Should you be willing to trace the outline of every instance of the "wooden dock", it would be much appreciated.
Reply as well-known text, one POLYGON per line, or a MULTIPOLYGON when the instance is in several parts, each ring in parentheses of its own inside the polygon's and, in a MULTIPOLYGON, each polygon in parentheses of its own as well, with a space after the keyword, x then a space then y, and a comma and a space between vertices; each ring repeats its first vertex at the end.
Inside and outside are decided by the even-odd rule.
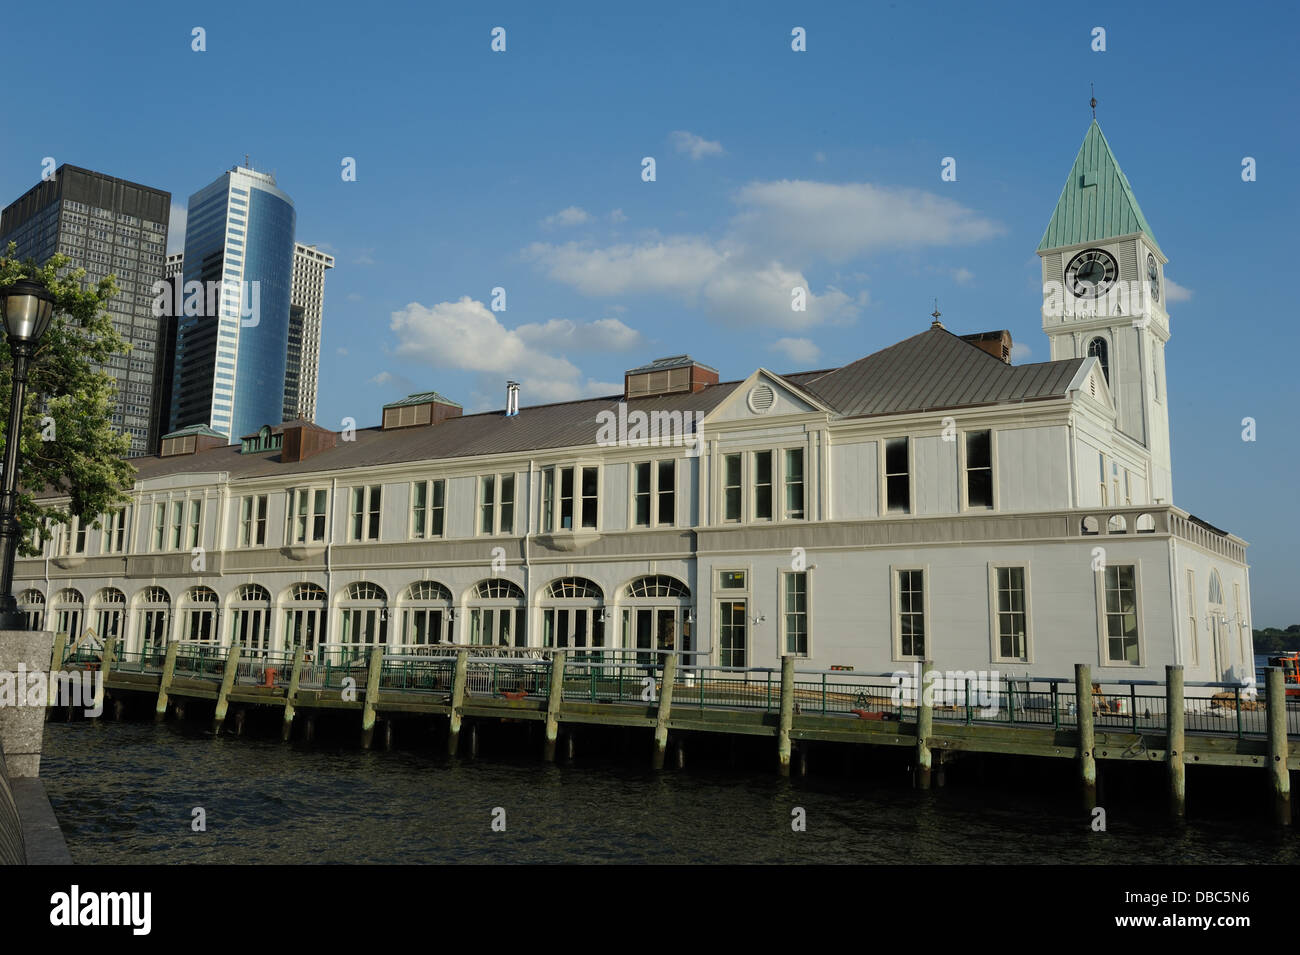
POLYGON ((1267 769, 1277 825, 1290 825, 1290 770, 1300 769, 1300 702, 1287 703, 1281 670, 1270 670, 1262 702, 1244 695, 1241 687, 1184 683, 1182 667, 1169 667, 1166 682, 1095 683, 1087 665, 1078 665, 1073 679, 1009 678, 983 698, 967 683, 946 697, 922 692, 910 701, 890 675, 796 670, 794 658, 786 658, 780 670, 684 666, 675 653, 539 651, 512 657, 493 647, 443 646, 433 655, 410 655, 375 646, 364 655, 313 662, 300 648, 292 657, 247 654, 237 645, 221 648, 171 643, 164 653, 116 655, 111 645, 94 659, 64 658, 62 634, 54 650, 64 668, 101 668, 109 702, 119 709, 127 693, 151 697, 157 719, 183 711, 186 700, 214 701, 214 729, 220 731, 233 707, 238 730, 248 707, 280 707, 285 740, 301 722, 303 737, 313 738, 316 713, 349 709, 358 712, 363 746, 370 747, 377 729, 391 746, 394 719, 415 715, 448 717, 448 751, 455 756, 468 720, 470 747, 478 746, 474 721, 533 721, 544 724, 544 759, 554 759, 561 726, 645 727, 653 738, 652 763, 662 768, 673 736, 679 761, 686 733, 773 737, 777 771, 802 770, 806 742, 906 748, 912 752, 915 786, 928 789, 932 775, 958 754, 983 753, 1070 760, 1076 764, 1085 809, 1096 806, 1096 764, 1109 761, 1161 763, 1167 769, 1169 809, 1175 819, 1185 815, 1187 765, 1267 769))

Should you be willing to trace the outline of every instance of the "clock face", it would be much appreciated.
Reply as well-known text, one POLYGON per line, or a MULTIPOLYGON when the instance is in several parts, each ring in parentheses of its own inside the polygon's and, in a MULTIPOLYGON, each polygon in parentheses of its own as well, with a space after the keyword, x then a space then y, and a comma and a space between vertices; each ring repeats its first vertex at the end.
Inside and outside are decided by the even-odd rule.
POLYGON ((1152 254, 1148 254, 1147 259, 1147 268, 1151 293, 1153 300, 1158 302, 1160 297, 1158 271, 1156 260, 1152 254))
POLYGON ((1096 298, 1106 293, 1116 282, 1118 275, 1118 265, 1114 257, 1104 250, 1096 249, 1089 249, 1081 252, 1071 259, 1065 270, 1065 285, 1074 296, 1081 298, 1096 298))

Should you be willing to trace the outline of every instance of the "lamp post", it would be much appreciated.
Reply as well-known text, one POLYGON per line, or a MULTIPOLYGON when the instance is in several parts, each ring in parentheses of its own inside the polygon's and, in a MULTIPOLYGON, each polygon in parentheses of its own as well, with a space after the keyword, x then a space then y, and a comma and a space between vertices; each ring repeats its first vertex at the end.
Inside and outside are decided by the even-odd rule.
POLYGON ((35 348, 45 333, 53 314, 53 298, 43 283, 23 278, 0 290, 0 306, 8 339, 13 365, 10 411, 3 463, 3 490, 0 496, 0 630, 26 630, 24 616, 18 612, 12 586, 19 529, 16 514, 19 451, 21 440, 22 412, 26 388, 28 364, 35 348))

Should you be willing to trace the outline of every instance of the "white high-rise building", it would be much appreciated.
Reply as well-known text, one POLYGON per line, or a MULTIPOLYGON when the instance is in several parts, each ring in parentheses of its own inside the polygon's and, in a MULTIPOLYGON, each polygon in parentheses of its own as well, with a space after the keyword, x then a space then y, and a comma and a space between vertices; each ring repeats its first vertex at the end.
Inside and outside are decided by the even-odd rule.
POLYGON ((334 267, 334 258, 312 246, 295 242, 291 291, 287 360, 285 379, 283 420, 287 421, 299 419, 315 420, 323 313, 325 271, 334 267))

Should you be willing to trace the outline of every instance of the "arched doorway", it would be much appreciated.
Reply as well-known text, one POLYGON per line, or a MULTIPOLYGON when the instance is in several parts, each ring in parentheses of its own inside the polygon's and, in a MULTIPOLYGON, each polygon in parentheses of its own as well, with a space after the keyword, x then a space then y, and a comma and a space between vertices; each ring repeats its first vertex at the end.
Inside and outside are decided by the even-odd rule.
POLYGON ((19 611, 24 614, 25 626, 28 631, 37 631, 43 629, 43 620, 45 613, 45 600, 43 595, 40 591, 33 589, 27 589, 20 594, 17 601, 19 611))
POLYGON ((92 609, 95 632, 106 647, 111 639, 120 646, 120 641, 124 633, 126 602, 125 594, 117 588, 106 587, 97 592, 92 603, 92 609))
POLYGON ((187 590, 181 601, 181 640, 199 644, 209 647, 214 647, 220 642, 216 625, 218 605, 218 597, 214 590, 205 586, 195 586, 187 590))
POLYGON ((605 644, 605 623, 604 596, 601 588, 592 581, 581 577, 564 577, 552 581, 547 585, 541 601, 542 617, 542 646, 576 650, 575 660, 598 659, 605 644))
MULTIPOLYGON (((679 650, 686 654, 692 652, 690 590, 683 582, 667 575, 648 575, 635 579, 627 585, 620 603, 622 610, 622 645, 626 648, 635 648, 640 651, 659 650, 679 650)), ((638 653, 638 663, 654 662, 654 654, 638 653)))
POLYGON ((270 648, 271 599, 269 591, 257 584, 244 584, 237 589, 230 604, 231 634, 230 641, 239 641, 244 656, 264 658, 270 648))
POLYGON ((503 579, 495 578, 479 582, 473 590, 469 610, 470 617, 469 644, 489 644, 497 646, 522 648, 527 646, 526 625, 526 600, 522 589, 518 585, 503 579))
POLYGON ((304 660, 311 663, 317 659, 327 631, 327 595, 324 589, 314 583, 302 582, 292 586, 284 603, 285 613, 284 646, 286 654, 294 655, 300 643, 304 645, 304 660))
POLYGON ((347 586, 341 606, 341 623, 340 642, 343 660, 357 659, 367 655, 368 649, 377 645, 386 645, 388 616, 386 591, 371 582, 357 582, 347 586))
POLYGON ((161 587, 151 586, 140 592, 136 598, 136 618, 135 625, 136 641, 146 662, 165 653, 169 639, 171 612, 171 603, 169 593, 161 587))
POLYGON ((437 582, 425 580, 412 583, 404 592, 399 601, 399 610, 401 617, 400 644, 407 649, 416 648, 416 652, 427 652, 431 646, 450 641, 451 604, 452 597, 449 589, 437 582))
POLYGON ((65 588, 56 594, 51 606, 54 617, 55 631, 65 633, 68 638, 68 645, 72 646, 82 635, 85 616, 84 598, 80 592, 72 588, 65 588))
POLYGON ((1216 569, 1211 569, 1209 577, 1207 607, 1211 643, 1214 649, 1216 670, 1220 679, 1226 680, 1231 667, 1231 646, 1228 640, 1221 579, 1216 569))

